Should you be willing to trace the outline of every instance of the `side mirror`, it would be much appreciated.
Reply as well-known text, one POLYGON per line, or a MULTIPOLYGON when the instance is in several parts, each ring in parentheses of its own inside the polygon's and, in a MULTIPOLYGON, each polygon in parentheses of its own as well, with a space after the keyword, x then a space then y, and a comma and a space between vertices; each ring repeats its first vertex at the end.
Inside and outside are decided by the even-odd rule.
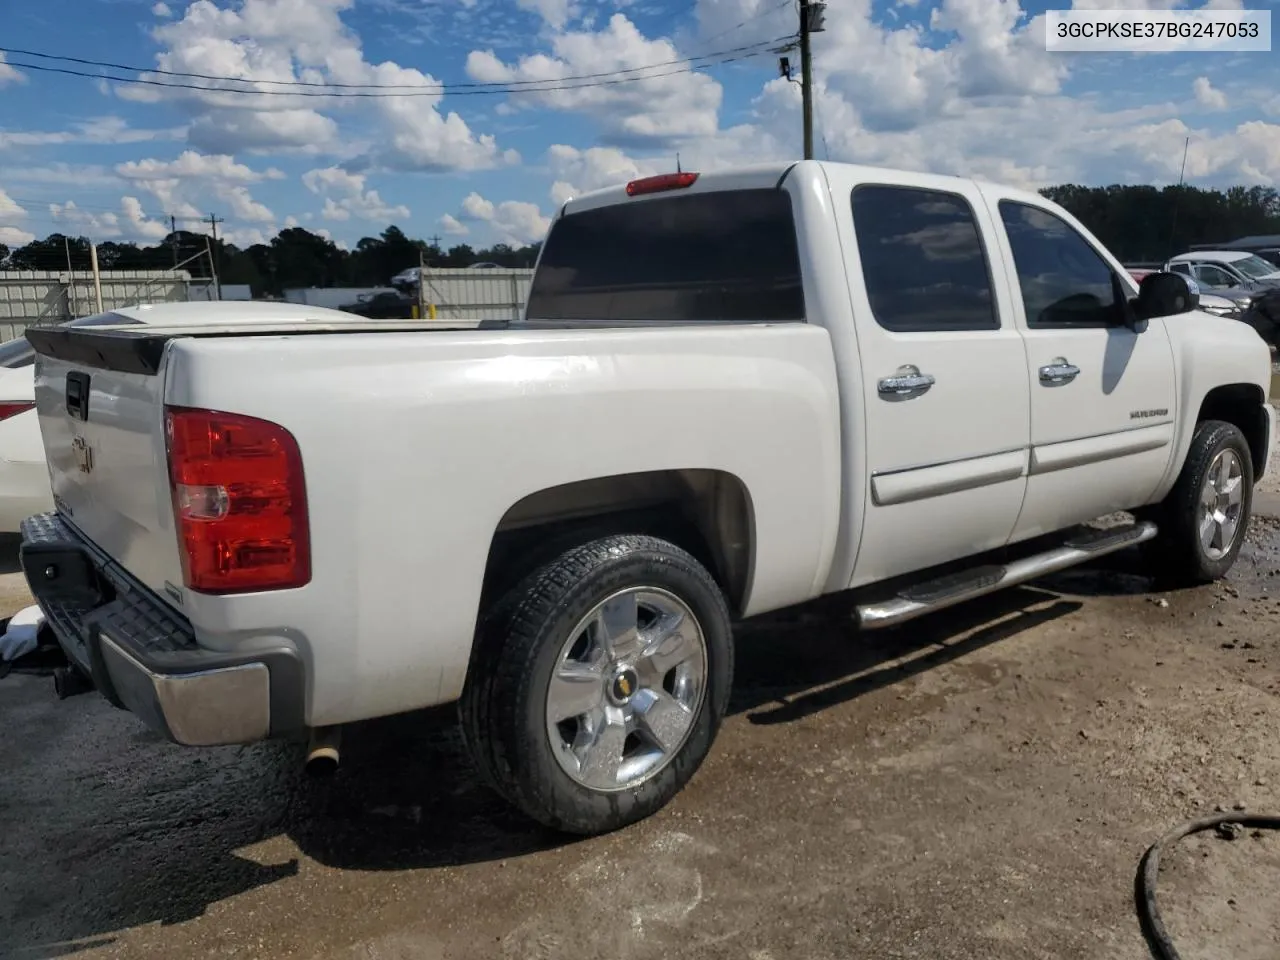
POLYGON ((1192 290, 1182 276, 1169 272, 1155 272, 1144 276, 1139 285, 1139 292, 1134 305, 1136 317, 1142 321, 1185 313, 1197 309, 1199 302, 1199 293, 1192 290))

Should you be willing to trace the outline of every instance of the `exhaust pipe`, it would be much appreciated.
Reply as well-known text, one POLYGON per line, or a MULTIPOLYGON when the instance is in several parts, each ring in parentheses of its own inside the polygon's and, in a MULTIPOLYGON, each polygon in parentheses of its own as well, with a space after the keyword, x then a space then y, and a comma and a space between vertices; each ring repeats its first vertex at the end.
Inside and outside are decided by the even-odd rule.
POLYGON ((65 666, 54 669, 53 674, 55 692, 59 700, 64 700, 70 697, 90 692, 95 689, 93 682, 76 668, 65 666))
POLYGON ((307 754, 304 769, 307 774, 314 777, 321 777, 332 775, 340 764, 340 750, 341 727, 336 725, 311 729, 307 754))

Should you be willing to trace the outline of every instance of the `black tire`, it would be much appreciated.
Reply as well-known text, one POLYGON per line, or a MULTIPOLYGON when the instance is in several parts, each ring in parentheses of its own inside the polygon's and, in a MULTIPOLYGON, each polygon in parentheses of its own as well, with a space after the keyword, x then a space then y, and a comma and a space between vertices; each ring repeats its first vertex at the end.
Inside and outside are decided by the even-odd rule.
POLYGON ((509 590, 482 617, 459 711, 464 740, 481 775, 494 790, 537 822, 567 833, 591 835, 607 833, 652 815, 670 801, 689 781, 708 754, 727 709, 733 673, 733 647, 729 612, 716 581, 693 556, 670 542, 649 536, 616 534, 574 547, 536 569, 509 590), (705 641, 705 672, 700 701, 685 740, 664 767, 636 787, 613 791, 590 789, 567 774, 556 757, 547 726, 547 699, 552 677, 571 632, 596 606, 619 591, 639 587, 655 588, 674 596, 693 613, 705 641))
POLYGON ((1253 472, 1251 454, 1247 441, 1238 427, 1227 422, 1210 420, 1198 423, 1180 475, 1164 501, 1155 508, 1139 514, 1156 521, 1160 534, 1145 545, 1147 562, 1158 578, 1172 586, 1192 586, 1223 578, 1237 560, 1252 512, 1253 472), (1231 449, 1240 465, 1243 489, 1239 515, 1232 542, 1220 556, 1211 556, 1202 544, 1198 528, 1201 495, 1208 472, 1219 454, 1231 449))

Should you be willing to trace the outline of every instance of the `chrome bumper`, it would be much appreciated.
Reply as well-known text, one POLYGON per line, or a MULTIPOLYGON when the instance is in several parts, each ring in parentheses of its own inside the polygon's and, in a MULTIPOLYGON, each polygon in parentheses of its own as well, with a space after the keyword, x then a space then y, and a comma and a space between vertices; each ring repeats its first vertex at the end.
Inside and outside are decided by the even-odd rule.
POLYGON ((179 744, 198 746, 247 743, 303 729, 303 669, 295 650, 283 647, 249 655, 201 649, 188 622, 81 535, 57 514, 44 514, 27 519, 22 526, 21 563, 32 591, 66 656, 110 702, 139 716, 146 724, 179 744))

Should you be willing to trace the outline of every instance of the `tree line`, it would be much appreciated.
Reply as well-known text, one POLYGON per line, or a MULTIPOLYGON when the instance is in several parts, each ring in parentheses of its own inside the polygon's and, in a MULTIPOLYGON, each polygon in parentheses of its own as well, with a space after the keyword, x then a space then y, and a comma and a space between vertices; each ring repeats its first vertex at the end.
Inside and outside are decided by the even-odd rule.
MULTIPOLYGON (((178 230, 153 247, 109 241, 97 246, 100 269, 165 270, 195 255, 196 260, 187 267, 194 276, 208 275, 209 257, 199 255, 209 247, 221 283, 250 285, 255 296, 280 295, 286 287, 385 286, 393 275, 422 262, 432 267, 464 267, 481 261, 508 267, 531 267, 537 256, 538 244, 516 248, 503 244, 477 250, 464 243, 444 248, 435 240, 413 239, 393 224, 376 237, 365 237, 348 250, 303 227, 286 228, 268 242, 241 249, 220 239, 213 245, 205 235, 178 230)), ((1040 191, 1072 213, 1123 262, 1162 261, 1197 244, 1225 242, 1247 235, 1280 234, 1280 191, 1265 187, 1233 187, 1223 190, 1181 186, 1114 185, 1097 188, 1065 183, 1040 191)), ((0 269, 62 270, 70 257, 76 269, 87 269, 89 240, 56 233, 11 250, 0 243, 0 269)))
MULTIPOLYGON (((343 249, 331 240, 301 227, 284 228, 266 244, 255 244, 242 249, 219 238, 215 245, 206 235, 182 231, 171 233, 153 247, 109 241, 98 244, 97 253, 100 270, 166 270, 190 260, 183 268, 198 278, 210 276, 210 254, 221 284, 248 284, 255 296, 281 296, 283 289, 305 287, 384 287, 395 274, 423 262, 430 267, 465 267, 475 263, 493 263, 505 267, 531 267, 536 259, 538 246, 513 247, 503 243, 477 250, 464 243, 444 248, 437 242, 410 238, 394 224, 375 237, 364 237, 351 249, 343 249)), ((11 250, 0 243, 0 270, 65 270, 69 260, 76 270, 89 269, 89 239, 56 233, 11 250)))

